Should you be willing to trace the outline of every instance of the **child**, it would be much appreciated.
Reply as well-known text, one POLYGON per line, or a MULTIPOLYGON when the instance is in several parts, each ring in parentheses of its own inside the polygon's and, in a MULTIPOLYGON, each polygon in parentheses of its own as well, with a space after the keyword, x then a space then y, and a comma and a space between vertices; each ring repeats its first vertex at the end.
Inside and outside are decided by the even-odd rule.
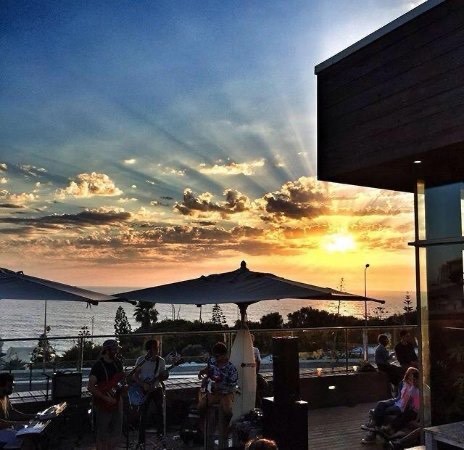
POLYGON ((374 428, 371 428, 369 432, 361 442, 367 444, 375 441, 376 433, 383 424, 386 416, 389 415, 399 416, 405 412, 410 402, 414 402, 414 398, 418 398, 417 382, 415 385, 414 379, 418 376, 418 369, 413 367, 409 367, 404 376, 400 394, 399 397, 378 402, 374 410, 373 414, 374 428))

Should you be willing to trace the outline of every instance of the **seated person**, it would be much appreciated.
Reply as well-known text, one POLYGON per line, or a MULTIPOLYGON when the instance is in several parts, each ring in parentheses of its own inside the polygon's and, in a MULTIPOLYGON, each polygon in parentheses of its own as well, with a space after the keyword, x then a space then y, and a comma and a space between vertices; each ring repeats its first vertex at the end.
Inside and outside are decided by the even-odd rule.
POLYGON ((403 369, 405 370, 409 367, 418 367, 418 358, 414 346, 411 341, 411 333, 407 330, 401 330, 400 335, 400 341, 395 347, 395 354, 398 361, 403 369))
MULTIPOLYGON (((0 446, 9 443, 19 442, 16 437, 17 430, 23 428, 23 426, 28 424, 30 419, 34 417, 34 415, 27 415, 15 409, 12 405, 9 399, 9 395, 11 395, 13 391, 14 379, 13 375, 9 373, 0 373, 0 446)), ((22 448, 26 448, 26 446, 22 446, 22 448)))
POLYGON ((395 417, 391 424, 386 427, 383 431, 392 438, 404 436, 405 432, 401 432, 407 425, 412 425, 413 429, 419 428, 419 424, 417 420, 419 416, 420 401, 419 380, 419 372, 416 370, 412 370, 412 375, 413 387, 411 391, 410 397, 405 409, 402 413, 395 417))
POLYGON ((388 376, 389 380, 393 385, 397 386, 401 380, 403 374, 403 370, 399 367, 395 365, 390 364, 390 362, 394 353, 389 353, 386 347, 388 346, 389 342, 388 336, 384 334, 380 334, 378 337, 378 345, 375 350, 375 362, 379 371, 385 372, 388 376))
MULTIPOLYGON (((362 426, 362 429, 367 429, 370 431, 361 442, 367 444, 375 441, 377 431, 380 431, 380 427, 384 424, 385 416, 390 415, 399 416, 407 410, 408 406, 413 405, 418 408, 418 399, 419 397, 417 385, 418 375, 418 369, 410 366, 406 372, 403 380, 400 395, 396 398, 391 399, 378 402, 372 414, 373 427, 362 426)), ((397 424, 398 427, 407 416, 406 414, 402 419, 398 419, 397 424)))

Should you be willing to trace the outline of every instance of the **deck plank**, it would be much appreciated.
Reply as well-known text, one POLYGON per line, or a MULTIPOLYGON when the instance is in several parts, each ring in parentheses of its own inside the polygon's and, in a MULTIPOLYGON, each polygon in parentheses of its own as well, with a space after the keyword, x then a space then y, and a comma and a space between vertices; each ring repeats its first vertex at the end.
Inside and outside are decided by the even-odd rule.
MULTIPOLYGON (((348 449, 352 450, 365 449, 379 450, 383 448, 383 443, 379 438, 375 444, 367 445, 362 444, 361 440, 366 433, 360 429, 360 425, 366 421, 369 409, 375 406, 375 403, 365 403, 349 407, 345 406, 325 408, 310 410, 308 418, 308 446, 309 450, 344 450, 348 449)), ((70 437, 61 442, 58 446, 54 446, 54 450, 95 450, 92 434, 88 433, 84 436, 80 436, 79 440, 74 440, 70 437)), ((184 444, 177 438, 175 448, 181 450, 202 450, 203 446, 197 447, 190 447, 184 444)), ((126 448, 123 443, 117 448, 120 450, 126 448)), ((153 448, 151 445, 146 448, 153 448)))

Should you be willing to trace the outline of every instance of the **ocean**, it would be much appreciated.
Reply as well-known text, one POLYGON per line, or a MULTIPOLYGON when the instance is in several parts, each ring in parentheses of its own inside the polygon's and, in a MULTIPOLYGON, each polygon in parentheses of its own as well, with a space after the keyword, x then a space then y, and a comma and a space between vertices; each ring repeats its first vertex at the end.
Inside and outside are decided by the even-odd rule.
MULTIPOLYGON (((126 303, 101 303, 96 306, 87 307, 86 303, 74 302, 47 301, 47 324, 50 328, 49 336, 77 336, 82 327, 87 326, 89 331, 95 335, 108 335, 114 333, 114 321, 117 308, 122 305, 130 322, 133 330, 139 326, 133 317, 134 306, 126 303)), ((0 300, 0 304, 2 319, 0 323, 0 339, 20 339, 37 337, 44 331, 44 301, 0 300)), ((289 299, 258 302, 247 309, 248 320, 257 321, 264 315, 273 312, 279 312, 286 322, 288 314, 307 306, 332 312, 337 312, 339 302, 289 299)), ((201 308, 191 305, 179 305, 157 304, 156 308, 159 312, 158 320, 177 318, 188 320, 198 320, 201 316, 203 321, 210 321, 212 314, 212 305, 206 305, 201 308)), ((368 295, 374 298, 383 299, 386 303, 383 307, 387 315, 402 311, 405 292, 393 291, 369 291, 368 295)), ((364 317, 364 302, 340 302, 340 313, 344 315, 353 315, 361 318, 364 317)), ((229 325, 233 325, 239 317, 238 307, 233 304, 221 304, 221 308, 229 325)), ((90 287, 90 289, 106 293, 127 291, 135 288, 126 288, 90 287)), ((20 341, 3 343, 3 352, 11 346, 33 346, 36 342, 20 341)), ((369 315, 373 314, 375 308, 382 305, 375 303, 368 303, 369 315)), ((415 295, 411 294, 412 306, 416 306, 415 295)))

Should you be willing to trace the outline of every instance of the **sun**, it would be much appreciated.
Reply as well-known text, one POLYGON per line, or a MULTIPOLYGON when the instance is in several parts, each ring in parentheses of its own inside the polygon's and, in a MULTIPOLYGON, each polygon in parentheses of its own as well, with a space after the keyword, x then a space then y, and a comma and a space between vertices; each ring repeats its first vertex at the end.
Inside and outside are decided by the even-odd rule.
POLYGON ((355 249, 356 245, 353 236, 350 234, 338 233, 326 235, 323 241, 323 245, 324 249, 330 252, 347 252, 355 249))

